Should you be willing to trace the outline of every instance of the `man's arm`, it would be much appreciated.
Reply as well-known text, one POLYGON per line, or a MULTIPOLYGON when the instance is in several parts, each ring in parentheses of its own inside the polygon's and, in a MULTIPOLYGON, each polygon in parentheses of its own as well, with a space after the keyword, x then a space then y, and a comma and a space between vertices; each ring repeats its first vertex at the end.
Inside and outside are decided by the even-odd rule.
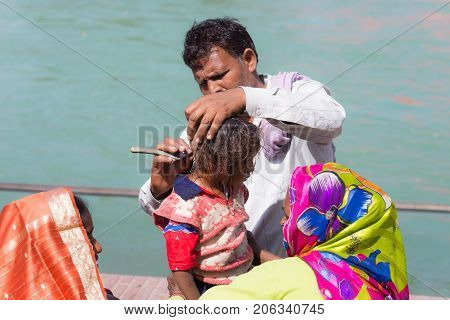
POLYGON ((223 122, 231 116, 239 115, 246 111, 252 117, 265 118, 278 127, 303 139, 322 144, 327 144, 340 134, 345 116, 345 111, 342 106, 331 97, 323 85, 316 81, 303 79, 294 83, 292 91, 280 88, 266 89, 262 88, 242 87, 231 89, 221 92, 211 94, 201 97, 193 102, 186 108, 185 113, 188 123, 187 134, 192 143, 193 150, 204 138, 212 139, 215 135, 223 122))
POLYGON ((246 99, 246 110, 251 116, 255 117, 266 118, 274 125, 285 131, 305 140, 325 144, 329 143, 341 133, 342 125, 346 115, 343 107, 335 100, 330 96, 328 90, 319 82, 311 80, 303 79, 293 84, 292 92, 288 90, 280 88, 263 89, 247 87, 242 87, 245 93, 246 99))
MULTIPOLYGON (((162 156, 156 156, 153 160, 152 170, 150 179, 144 183, 139 192, 139 202, 142 209, 151 216, 154 210, 158 209, 163 200, 169 195, 172 189, 173 182, 177 174, 181 173, 189 169, 192 164, 192 158, 188 157, 183 160, 173 162, 170 158, 162 156)), ((157 146, 157 149, 171 153, 178 151, 187 151, 192 156, 187 137, 186 130, 184 130, 178 140, 167 138, 157 146)))
POLYGON ((139 202, 141 207, 148 215, 152 215, 155 210, 158 209, 161 204, 163 200, 157 200, 153 194, 150 189, 151 181, 151 177, 150 179, 146 181, 142 187, 140 188, 139 195, 139 202))

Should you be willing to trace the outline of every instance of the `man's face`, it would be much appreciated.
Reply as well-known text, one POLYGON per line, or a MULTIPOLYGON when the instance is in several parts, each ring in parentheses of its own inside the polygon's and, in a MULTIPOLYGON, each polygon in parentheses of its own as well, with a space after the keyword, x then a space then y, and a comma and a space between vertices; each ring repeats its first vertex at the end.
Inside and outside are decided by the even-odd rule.
POLYGON ((192 70, 195 79, 198 84, 203 95, 219 92, 235 88, 239 86, 250 86, 249 82, 251 71, 241 59, 232 56, 220 47, 213 47, 210 54, 206 57, 199 60, 199 66, 192 70))

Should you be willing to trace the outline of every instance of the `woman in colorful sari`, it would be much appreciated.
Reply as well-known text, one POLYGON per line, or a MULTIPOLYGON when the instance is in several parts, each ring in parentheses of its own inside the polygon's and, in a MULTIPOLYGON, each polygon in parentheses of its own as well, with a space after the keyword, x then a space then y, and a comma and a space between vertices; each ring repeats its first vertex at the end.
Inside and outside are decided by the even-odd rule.
POLYGON ((107 295, 102 283, 96 261, 97 253, 101 252, 101 247, 92 236, 92 219, 85 205, 77 198, 78 206, 71 191, 65 187, 45 192, 34 194, 13 202, 5 206, 0 214, 0 299, 16 299, 20 300, 43 299, 60 300, 69 299, 73 300, 84 299, 106 299, 107 295), (85 211, 81 217, 79 209, 85 211))
MULTIPOLYGON (((269 261, 236 278, 230 285, 214 287, 206 292, 200 299, 252 299, 273 300, 314 299, 409 299, 404 250, 395 207, 389 196, 378 187, 344 166, 331 163, 296 168, 292 176, 284 207, 286 214, 283 230, 285 248, 289 258, 269 261)), ((274 259, 261 250, 261 262, 274 259)))

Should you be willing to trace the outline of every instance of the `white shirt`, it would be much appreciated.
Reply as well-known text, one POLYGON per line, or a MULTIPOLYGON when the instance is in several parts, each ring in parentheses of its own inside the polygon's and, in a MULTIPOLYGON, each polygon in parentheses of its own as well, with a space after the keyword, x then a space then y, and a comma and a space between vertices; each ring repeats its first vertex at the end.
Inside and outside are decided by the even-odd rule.
MULTIPOLYGON (((249 199, 244 206, 250 218, 246 225, 247 229, 251 231, 261 248, 268 250, 275 254, 284 255, 282 243, 283 237, 280 221, 283 216, 282 206, 289 184, 291 174, 297 166, 301 166, 335 161, 333 139, 339 135, 346 115, 344 108, 330 96, 328 91, 321 83, 308 79, 302 79, 294 83, 291 91, 279 88, 271 88, 270 84, 271 76, 265 76, 266 89, 242 87, 246 95, 246 110, 250 116, 254 117, 253 123, 258 126, 261 118, 265 118, 278 127, 293 135, 289 149, 286 154, 272 160, 267 159, 262 150, 258 153, 254 172, 245 183, 249 191, 249 199)), ((161 202, 155 199, 150 191, 150 179, 141 187, 139 198, 141 206, 149 215, 160 206, 161 202)), ((188 142, 186 130, 179 137, 188 142)))

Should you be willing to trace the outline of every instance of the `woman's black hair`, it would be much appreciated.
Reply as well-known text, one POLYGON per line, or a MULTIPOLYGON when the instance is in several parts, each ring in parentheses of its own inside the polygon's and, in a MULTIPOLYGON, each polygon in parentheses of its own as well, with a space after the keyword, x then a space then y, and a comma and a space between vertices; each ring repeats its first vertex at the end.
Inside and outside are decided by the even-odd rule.
POLYGON ((84 227, 86 230, 86 226, 89 224, 88 219, 91 218, 92 220, 92 217, 88 208, 87 204, 83 199, 76 195, 74 195, 75 202, 78 209, 80 213, 81 219, 84 227))

